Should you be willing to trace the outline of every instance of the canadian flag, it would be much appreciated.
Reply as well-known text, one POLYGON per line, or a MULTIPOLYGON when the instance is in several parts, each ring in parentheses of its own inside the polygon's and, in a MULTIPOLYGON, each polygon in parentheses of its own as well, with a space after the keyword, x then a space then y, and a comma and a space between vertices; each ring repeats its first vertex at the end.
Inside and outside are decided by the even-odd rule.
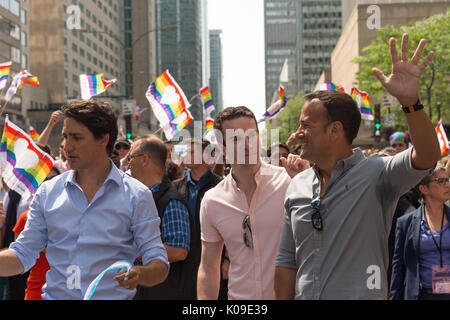
POLYGON ((441 153, 442 156, 448 152, 449 150, 450 152, 450 145, 445 132, 444 128, 442 124, 442 118, 438 123, 435 129, 437 134, 438 140, 440 145, 441 153))

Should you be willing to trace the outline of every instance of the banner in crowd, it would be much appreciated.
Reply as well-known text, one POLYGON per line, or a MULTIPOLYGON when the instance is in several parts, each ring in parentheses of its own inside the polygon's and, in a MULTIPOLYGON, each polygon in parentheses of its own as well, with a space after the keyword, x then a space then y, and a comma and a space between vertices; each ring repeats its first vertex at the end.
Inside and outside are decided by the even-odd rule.
POLYGON ((367 92, 361 91, 356 88, 357 87, 352 87, 351 91, 351 95, 357 104, 359 109, 360 109, 361 114, 361 118, 364 120, 368 120, 373 121, 374 119, 371 107, 370 98, 367 92))
POLYGON ((442 156, 446 154, 446 153, 450 151, 450 145, 444 128, 442 124, 442 118, 438 123, 435 129, 437 134, 438 139, 440 146, 441 154, 442 156))
POLYGON ((22 198, 27 199, 33 195, 39 186, 46 178, 53 166, 53 160, 50 155, 41 150, 25 132, 17 126, 8 120, 6 116, 2 138, 0 144, 0 166, 1 174, 5 182, 10 189, 14 190, 22 196, 22 198))
POLYGON ((98 74, 83 74, 79 76, 81 93, 81 100, 88 100, 92 97, 100 94, 106 91, 107 88, 112 85, 117 81, 116 79, 108 80, 104 80, 104 76, 103 72, 98 74))
POLYGON ((166 70, 150 85, 147 91, 146 96, 155 115, 159 122, 160 126, 164 132, 167 140, 170 140, 194 119, 188 109, 190 104, 181 88, 174 79, 169 72, 169 70, 166 70))
POLYGON ((37 139, 38 140, 40 136, 35 129, 31 126, 29 128, 29 135, 35 143, 36 141, 37 143, 37 139))
POLYGON ((0 64, 0 90, 4 89, 7 83, 8 78, 12 65, 12 61, 0 64))
POLYGON ((200 90, 200 94, 203 100, 204 104, 204 109, 207 116, 208 117, 215 109, 215 107, 213 103, 212 96, 208 85, 200 90))
POLYGON ((24 70, 14 76, 11 84, 5 96, 5 101, 8 103, 17 92, 19 90, 26 84, 27 84, 38 87, 40 86, 39 82, 37 77, 30 74, 27 70, 24 70))
POLYGON ((284 93, 285 89, 281 84, 280 86, 280 100, 277 101, 269 107, 258 122, 258 123, 269 120, 274 118, 284 109, 286 105, 288 100, 284 93))

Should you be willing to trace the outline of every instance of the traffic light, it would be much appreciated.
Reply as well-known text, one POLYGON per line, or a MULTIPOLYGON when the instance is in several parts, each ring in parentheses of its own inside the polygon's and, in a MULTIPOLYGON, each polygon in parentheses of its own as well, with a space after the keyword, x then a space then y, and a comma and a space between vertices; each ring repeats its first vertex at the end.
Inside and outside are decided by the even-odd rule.
POLYGON ((380 104, 376 104, 375 106, 375 110, 374 121, 375 132, 374 136, 375 136, 377 140, 379 140, 381 136, 381 119, 380 104))
POLYGON ((131 115, 125 115, 124 117, 125 121, 125 125, 126 137, 127 139, 131 139, 132 135, 132 130, 131 115))

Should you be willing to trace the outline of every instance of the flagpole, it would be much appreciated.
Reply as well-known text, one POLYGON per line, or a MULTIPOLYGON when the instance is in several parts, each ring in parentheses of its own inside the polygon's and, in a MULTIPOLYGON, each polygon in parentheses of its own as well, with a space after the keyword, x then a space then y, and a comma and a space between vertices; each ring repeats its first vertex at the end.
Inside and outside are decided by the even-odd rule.
POLYGON ((161 128, 158 129, 158 130, 153 133, 152 134, 152 135, 156 135, 158 133, 163 129, 161 128))
POLYGON ((5 105, 1 108, 0 114, 0 118, 4 112, 4 109, 5 111, 9 101, 6 101, 5 105))

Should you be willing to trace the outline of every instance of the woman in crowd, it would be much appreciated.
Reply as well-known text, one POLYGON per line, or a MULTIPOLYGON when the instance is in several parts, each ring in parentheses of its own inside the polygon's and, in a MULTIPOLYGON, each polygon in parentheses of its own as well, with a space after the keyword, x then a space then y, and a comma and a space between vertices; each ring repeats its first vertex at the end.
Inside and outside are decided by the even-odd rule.
POLYGON ((431 174, 422 179, 418 187, 423 196, 424 202, 418 209, 398 219, 395 236, 395 244, 390 291, 390 299, 425 300, 450 299, 450 280, 448 272, 450 268, 450 230, 448 222, 450 218, 450 208, 444 204, 450 197, 450 183, 444 167, 438 165, 431 174))

